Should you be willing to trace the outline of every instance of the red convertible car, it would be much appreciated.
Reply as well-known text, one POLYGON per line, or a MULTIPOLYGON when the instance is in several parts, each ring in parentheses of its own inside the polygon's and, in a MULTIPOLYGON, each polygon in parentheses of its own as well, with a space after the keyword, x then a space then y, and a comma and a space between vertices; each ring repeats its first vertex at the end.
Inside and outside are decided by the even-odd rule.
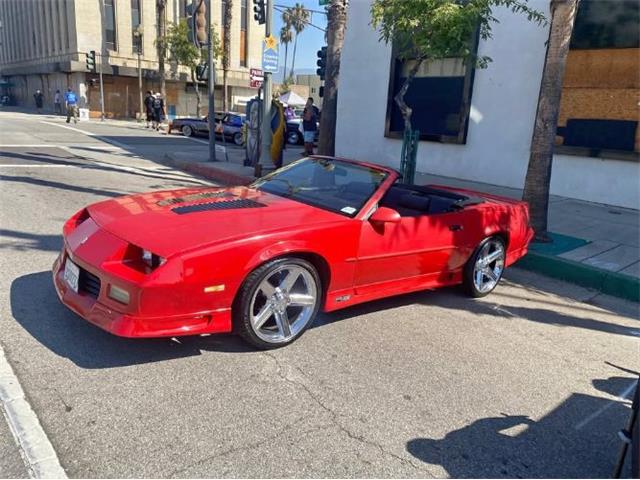
POLYGON ((258 348, 273 348, 293 342, 309 327, 319 310, 332 311, 374 299, 459 283, 473 297, 485 296, 495 288, 505 268, 526 254, 533 232, 529 226, 527 205, 520 201, 448 187, 406 185, 398 182, 399 174, 392 169, 373 164, 326 157, 308 157, 269 174, 248 187, 182 189, 125 196, 96 203, 81 210, 63 225, 64 246, 52 269, 55 286, 61 301, 80 316, 108 332, 125 337, 161 337, 236 331, 258 348))

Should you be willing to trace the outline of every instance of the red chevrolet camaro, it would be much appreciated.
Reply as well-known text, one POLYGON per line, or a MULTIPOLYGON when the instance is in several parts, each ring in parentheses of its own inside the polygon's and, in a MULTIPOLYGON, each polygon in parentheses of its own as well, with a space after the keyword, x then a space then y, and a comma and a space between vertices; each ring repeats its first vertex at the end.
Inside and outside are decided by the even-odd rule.
POLYGON ((221 188, 206 187, 146 193, 105 200, 82 209, 63 225, 64 246, 52 269, 55 287, 62 302, 86 320, 114 334, 127 337, 160 337, 236 331, 258 348, 272 348, 293 342, 309 327, 319 310, 332 311, 370 300, 447 285, 461 284, 472 297, 483 297, 495 288, 505 268, 526 254, 533 232, 529 226, 527 205, 523 202, 461 189, 401 184, 397 171, 374 164, 324 157, 309 157, 293 163, 245 187, 221 188))

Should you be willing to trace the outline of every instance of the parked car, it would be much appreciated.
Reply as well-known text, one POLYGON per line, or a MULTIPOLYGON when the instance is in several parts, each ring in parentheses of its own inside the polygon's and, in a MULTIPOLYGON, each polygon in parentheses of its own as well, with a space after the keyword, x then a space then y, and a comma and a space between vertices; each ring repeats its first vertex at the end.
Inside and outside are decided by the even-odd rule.
MULTIPOLYGON (((242 127, 247 117, 243 114, 232 112, 222 113, 224 112, 215 112, 216 136, 221 138, 223 134, 225 140, 231 141, 237 145, 243 145, 244 141, 242 131, 242 127)), ((185 136, 189 137, 195 135, 208 137, 209 133, 208 120, 207 116, 202 118, 179 118, 172 121, 169 125, 169 133, 175 130, 180 132, 185 136)))
POLYGON ((389 296, 461 283, 471 297, 483 297, 495 289, 505 269, 526 254, 533 232, 529 226, 528 207, 524 202, 473 191, 439 186, 416 186, 399 183, 400 174, 391 168, 364 162, 314 156, 294 162, 246 187, 205 187, 137 194, 99 202, 81 209, 63 225, 63 249, 53 265, 53 279, 58 296, 65 305, 92 324, 123 337, 167 337, 236 331, 257 348, 274 348, 294 342, 310 326, 319 311, 328 312, 389 296))
MULTIPOLYGON (((286 140, 288 144, 293 145, 302 145, 304 142, 303 136, 302 119, 300 118, 294 118, 287 121, 286 128, 286 140)), ((315 140, 313 141, 317 142, 319 137, 319 124, 318 122, 316 131, 315 140)))

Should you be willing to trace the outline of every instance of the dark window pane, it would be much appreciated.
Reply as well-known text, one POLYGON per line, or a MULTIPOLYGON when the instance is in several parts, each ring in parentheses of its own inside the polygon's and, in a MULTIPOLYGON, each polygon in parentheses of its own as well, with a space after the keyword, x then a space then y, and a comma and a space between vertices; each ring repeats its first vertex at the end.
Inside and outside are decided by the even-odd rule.
POLYGON ((131 0, 131 13, 132 35, 132 41, 133 49, 134 53, 142 53, 142 35, 136 35, 137 31, 137 27, 141 24, 141 8, 140 4, 141 0, 131 0))
POLYGON ((241 0, 241 19, 240 17, 241 23, 241 30, 246 31, 247 27, 247 4, 248 0, 241 0))
POLYGON ((104 0, 105 26, 105 31, 106 47, 112 50, 116 50, 117 47, 116 42, 116 28, 115 11, 114 0, 104 0))
POLYGON ((640 2, 636 0, 618 0, 614 1, 594 0, 580 0, 571 42, 571 49, 627 48, 640 48, 640 2))

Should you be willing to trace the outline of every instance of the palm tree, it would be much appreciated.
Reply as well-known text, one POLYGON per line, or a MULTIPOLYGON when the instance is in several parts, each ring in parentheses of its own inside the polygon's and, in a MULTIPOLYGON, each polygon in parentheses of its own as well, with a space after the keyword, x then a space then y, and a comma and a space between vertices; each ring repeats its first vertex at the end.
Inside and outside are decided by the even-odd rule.
POLYGON ((224 8, 223 27, 223 53, 222 57, 223 79, 223 111, 227 111, 228 88, 227 81, 227 76, 230 63, 231 49, 231 36, 232 18, 233 0, 222 0, 224 8))
POLYGON ((287 9, 289 13, 291 21, 291 26, 295 32, 294 45, 292 63, 290 71, 290 77, 293 77, 294 72, 297 44, 298 36, 305 28, 310 19, 310 12, 305 8, 303 4, 296 3, 295 6, 287 9))
POLYGON ((556 133, 566 60, 579 0, 551 0, 551 24, 546 57, 542 77, 537 110, 523 195, 523 199, 530 204, 530 220, 537 241, 550 241, 547 232, 548 208, 554 144, 556 133))
POLYGON ((292 35, 291 26, 285 16, 286 11, 283 15, 283 20, 284 24, 281 29, 280 34, 280 42, 284 45, 285 49, 285 55, 283 73, 283 82, 285 81, 286 75, 286 71, 288 52, 288 45, 292 40, 292 35))

